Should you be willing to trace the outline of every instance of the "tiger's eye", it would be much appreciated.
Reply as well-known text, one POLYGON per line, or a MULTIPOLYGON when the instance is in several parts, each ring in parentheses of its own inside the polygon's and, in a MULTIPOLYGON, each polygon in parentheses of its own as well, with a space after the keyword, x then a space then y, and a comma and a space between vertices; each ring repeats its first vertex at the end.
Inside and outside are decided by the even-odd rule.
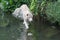
POLYGON ((28 14, 27 15, 28 17, 28 14))

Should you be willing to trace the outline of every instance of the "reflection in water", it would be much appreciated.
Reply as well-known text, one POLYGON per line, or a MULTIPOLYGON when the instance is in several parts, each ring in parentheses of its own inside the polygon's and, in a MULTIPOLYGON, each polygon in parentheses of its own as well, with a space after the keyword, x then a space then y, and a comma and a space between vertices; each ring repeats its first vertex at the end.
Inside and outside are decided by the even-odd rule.
POLYGON ((17 22, 15 23, 16 22, 12 23, 8 25, 6 26, 8 27, 0 27, 0 40, 19 40, 17 39, 22 40, 26 40, 24 39, 23 39, 26 33, 25 34, 25 30, 23 26, 25 26, 21 24, 23 23, 21 22, 18 24, 17 22))
POLYGON ((22 22, 18 21, 15 22, 14 20, 13 23, 11 21, 9 25, 6 26, 8 27, 0 27, 0 40, 26 40, 26 37, 27 37, 28 40, 33 40, 31 39, 37 40, 60 40, 59 36, 60 38, 60 34, 59 30, 56 30, 56 29, 46 25, 47 24, 42 24, 38 23, 40 24, 36 23, 32 23, 32 27, 31 25, 30 28, 28 31, 29 33, 28 34, 31 33, 33 34, 33 36, 25 36, 27 35, 27 30, 26 31, 24 25, 22 25, 22 22), (36 39, 34 39, 34 38, 35 38, 36 39))

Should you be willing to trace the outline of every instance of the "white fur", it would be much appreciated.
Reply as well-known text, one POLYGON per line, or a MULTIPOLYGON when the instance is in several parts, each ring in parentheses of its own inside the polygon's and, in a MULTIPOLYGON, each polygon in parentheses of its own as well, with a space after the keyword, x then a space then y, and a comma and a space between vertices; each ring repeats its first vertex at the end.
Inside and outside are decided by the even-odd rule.
POLYGON ((27 30, 29 28, 28 24, 28 20, 30 23, 33 19, 32 20, 33 16, 31 12, 26 4, 23 4, 22 6, 16 9, 15 10, 13 13, 14 16, 20 18, 24 21, 23 23, 25 26, 27 30), (28 13, 28 17, 27 15, 28 13))

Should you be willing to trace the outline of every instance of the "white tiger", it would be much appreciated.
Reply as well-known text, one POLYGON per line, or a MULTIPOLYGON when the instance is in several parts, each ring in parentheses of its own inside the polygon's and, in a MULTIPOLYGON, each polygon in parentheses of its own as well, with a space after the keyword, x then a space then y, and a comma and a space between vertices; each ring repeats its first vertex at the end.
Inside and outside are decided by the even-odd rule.
POLYGON ((16 10, 12 13, 13 15, 14 16, 20 18, 24 21, 23 24, 25 24, 26 29, 30 28, 29 27, 28 24, 29 26, 29 21, 30 23, 33 19, 33 15, 26 4, 24 4, 20 7, 15 9, 16 10))

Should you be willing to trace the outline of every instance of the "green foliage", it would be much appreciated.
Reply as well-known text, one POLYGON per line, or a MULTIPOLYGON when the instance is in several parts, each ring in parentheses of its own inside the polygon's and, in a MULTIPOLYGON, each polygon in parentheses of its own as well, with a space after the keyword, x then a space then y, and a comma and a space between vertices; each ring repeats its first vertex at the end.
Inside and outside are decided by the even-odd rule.
POLYGON ((8 11, 12 13, 16 8, 22 6, 20 5, 25 4, 29 5, 30 1, 28 0, 1 0, 1 2, 4 8, 3 7, 4 12, 8 12, 8 11))
POLYGON ((37 9, 37 0, 31 0, 30 11, 31 9, 34 13, 36 15, 38 7, 37 9))
POLYGON ((51 3, 53 2, 49 3, 48 4, 46 8, 47 9, 46 12, 48 20, 52 21, 50 22, 55 22, 56 21, 60 22, 60 8, 59 10, 60 6, 60 2, 51 3))

